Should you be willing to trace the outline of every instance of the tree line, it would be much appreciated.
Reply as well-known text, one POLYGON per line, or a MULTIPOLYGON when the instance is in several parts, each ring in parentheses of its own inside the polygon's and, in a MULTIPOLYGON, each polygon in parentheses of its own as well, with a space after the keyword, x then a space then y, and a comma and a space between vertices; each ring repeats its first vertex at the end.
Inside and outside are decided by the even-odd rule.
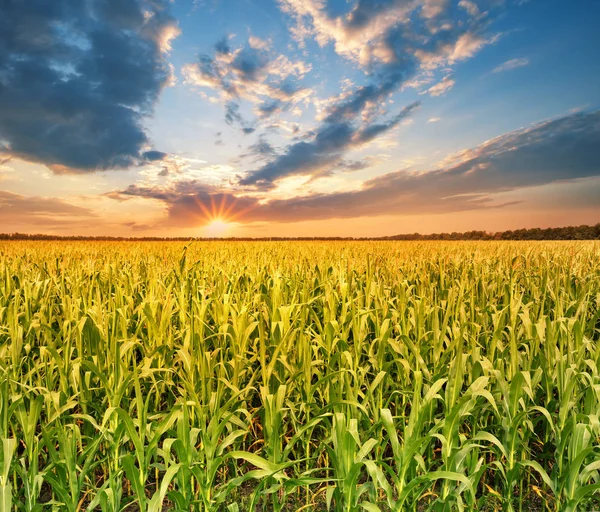
POLYGON ((476 231, 424 234, 416 233, 377 237, 228 237, 224 238, 208 237, 124 237, 102 236, 70 235, 65 236, 41 234, 7 233, 0 233, 0 240, 80 241, 218 241, 338 241, 398 240, 423 240, 532 240, 600 240, 600 223, 593 225, 585 225, 549 228, 534 228, 502 231, 498 232, 476 231))

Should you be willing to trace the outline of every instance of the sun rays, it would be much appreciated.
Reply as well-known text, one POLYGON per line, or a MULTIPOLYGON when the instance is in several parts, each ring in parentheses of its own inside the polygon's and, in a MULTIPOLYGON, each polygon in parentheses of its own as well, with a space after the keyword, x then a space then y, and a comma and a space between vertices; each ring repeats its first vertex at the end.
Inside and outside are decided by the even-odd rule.
POLYGON ((195 200, 199 211, 198 222, 202 226, 202 230, 205 236, 214 237, 220 237, 229 233, 235 226, 238 220, 251 210, 251 208, 241 208, 240 204, 236 198, 225 194, 216 194, 210 196, 210 201, 195 200))

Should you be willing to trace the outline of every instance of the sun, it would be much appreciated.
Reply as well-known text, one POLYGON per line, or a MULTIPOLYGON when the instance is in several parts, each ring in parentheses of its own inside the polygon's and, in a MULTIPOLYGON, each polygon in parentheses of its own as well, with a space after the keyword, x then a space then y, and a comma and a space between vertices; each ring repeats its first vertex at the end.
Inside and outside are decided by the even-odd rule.
POLYGON ((196 211, 198 226, 201 230, 202 236, 211 238, 222 237, 226 235, 231 236, 231 230, 236 231, 240 224, 238 220, 251 210, 253 207, 242 207, 236 198, 224 193, 211 195, 209 200, 205 200, 195 199, 196 211))
POLYGON ((211 237, 219 237, 224 235, 227 230, 232 226, 221 218, 213 218, 209 223, 204 226, 203 230, 206 236, 211 237))

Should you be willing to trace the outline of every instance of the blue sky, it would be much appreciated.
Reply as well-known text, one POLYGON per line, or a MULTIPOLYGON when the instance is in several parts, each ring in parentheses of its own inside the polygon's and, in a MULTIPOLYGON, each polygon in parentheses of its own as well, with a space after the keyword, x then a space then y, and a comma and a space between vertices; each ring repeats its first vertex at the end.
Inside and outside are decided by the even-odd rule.
POLYGON ((600 40, 596 22, 600 17, 600 2, 593 0, 244 0, 58 0, 4 1, 0 11, 0 231, 119 235, 350 236, 478 229, 490 230, 600 222, 600 40))

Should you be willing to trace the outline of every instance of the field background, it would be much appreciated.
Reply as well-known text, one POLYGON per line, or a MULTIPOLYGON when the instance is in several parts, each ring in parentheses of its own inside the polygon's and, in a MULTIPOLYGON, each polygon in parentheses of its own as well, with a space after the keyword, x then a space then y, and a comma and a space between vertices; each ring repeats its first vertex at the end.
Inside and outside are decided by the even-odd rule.
POLYGON ((208 243, 2 242, 0 252, 0 511, 19 510, 145 510, 328 510, 539 510, 568 511, 600 509, 600 242, 214 242, 208 243))

